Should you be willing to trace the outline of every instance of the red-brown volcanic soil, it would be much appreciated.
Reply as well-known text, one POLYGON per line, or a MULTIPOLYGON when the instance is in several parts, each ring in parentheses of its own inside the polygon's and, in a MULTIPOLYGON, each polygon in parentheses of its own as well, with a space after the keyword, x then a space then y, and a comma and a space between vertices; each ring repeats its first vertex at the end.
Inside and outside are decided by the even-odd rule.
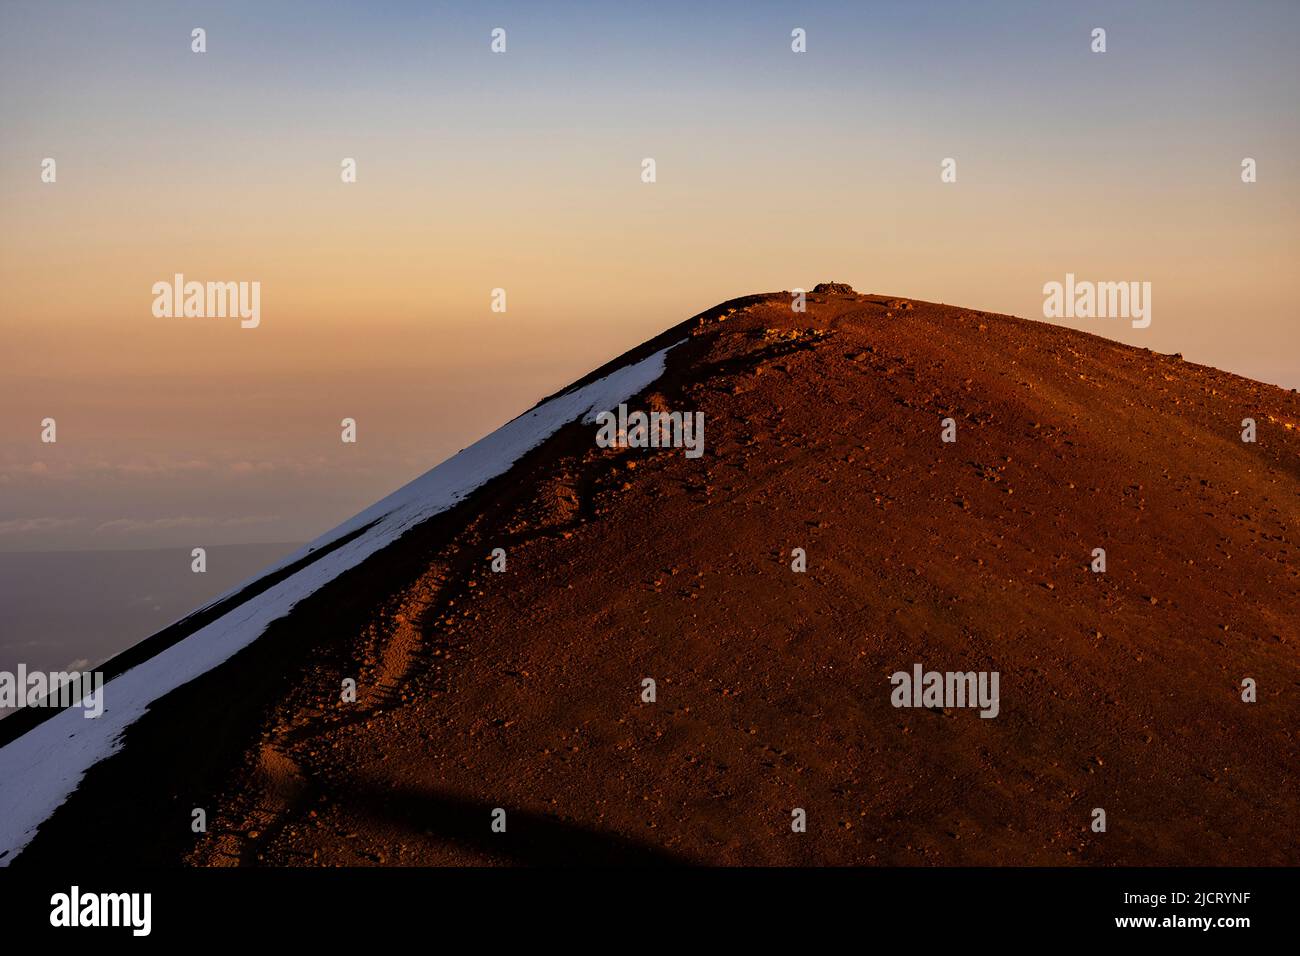
POLYGON ((562 863, 1267 865, 1300 864, 1297 625, 1300 621, 1300 404, 1295 393, 1076 331, 1000 315, 847 291, 811 294, 804 315, 781 293, 731 301, 680 325, 666 375, 631 407, 704 411, 706 452, 597 448, 594 425, 573 424, 471 498, 323 589, 228 664, 164 699, 128 733, 125 751, 96 767, 15 864, 55 858, 65 844, 121 862, 301 865, 562 863), (918 663, 930 670, 999 672, 1000 711, 893 708, 889 675, 918 663), (209 833, 190 833, 191 808, 207 808, 209 833), (338 702, 343 678, 358 679, 358 703, 338 702), (807 573, 791 571, 791 549, 807 549, 807 573), (492 573, 488 553, 506 548, 507 571, 492 573), (806 809, 807 833, 791 832, 792 809, 806 809), (1258 422, 1257 444, 1240 440, 1245 417, 1258 422), (940 442, 942 419, 956 420, 957 442, 940 442), (1106 810, 1107 832, 1091 831, 1093 807, 1106 810), (1106 549, 1106 573, 1089 569, 1095 547, 1106 549), (1241 701, 1245 677, 1258 682, 1258 701, 1241 701), (645 677, 657 681, 657 701, 640 701, 645 677), (496 807, 507 811, 507 832, 491 832, 496 807))

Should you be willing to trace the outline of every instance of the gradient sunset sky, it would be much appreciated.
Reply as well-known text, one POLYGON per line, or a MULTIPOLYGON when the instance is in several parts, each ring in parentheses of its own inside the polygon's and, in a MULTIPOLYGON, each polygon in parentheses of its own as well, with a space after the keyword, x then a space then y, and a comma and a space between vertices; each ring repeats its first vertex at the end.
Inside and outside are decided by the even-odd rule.
POLYGON ((1154 322, 1143 331, 1115 318, 1065 324, 1287 387, 1300 386, 1300 136, 1298 130, 1300 3, 1267 3, 689 3, 5 3, 0 18, 0 551, 302 541, 316 536, 600 363, 727 297, 843 280, 855 288, 1042 319, 1043 284, 1072 272, 1084 279, 1151 281, 1154 322), (236 319, 155 318, 151 286, 174 276, 262 283, 261 327, 243 330, 236 319), (358 420, 358 444, 339 442, 341 418, 358 420), (40 443, 40 421, 57 419, 58 444, 40 443), (508 53, 489 52, 492 28, 507 29, 508 53), (940 183, 939 163, 956 158, 958 183, 940 183), (340 182, 342 158, 357 159, 358 183, 340 182), (658 182, 641 183, 641 158, 656 158, 658 182), (792 28, 807 30, 808 53, 790 52, 792 28), (1241 182, 1242 158, 1258 160, 1258 183, 1241 182), (507 289, 508 313, 489 311, 494 287, 507 289), (1107 29, 1107 53, 1089 51, 1094 26, 1107 29), (190 52, 192 28, 207 30, 207 53, 190 52), (42 158, 57 160, 57 184, 41 182, 42 158))

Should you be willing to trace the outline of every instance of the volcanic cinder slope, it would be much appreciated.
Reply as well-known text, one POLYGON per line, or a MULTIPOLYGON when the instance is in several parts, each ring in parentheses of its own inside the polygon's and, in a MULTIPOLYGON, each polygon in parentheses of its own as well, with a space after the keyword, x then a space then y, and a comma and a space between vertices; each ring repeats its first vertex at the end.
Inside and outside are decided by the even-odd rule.
POLYGON ((574 419, 477 490, 419 522, 294 605, 243 650, 153 703, 30 840, 14 865, 64 860, 216 865, 588 863, 851 864, 1295 864, 1300 861, 1297 803, 1300 582, 1295 536, 1300 510, 1300 402, 1292 392, 1049 324, 826 286, 798 314, 786 292, 736 299, 697 316, 578 384, 589 383, 669 346, 663 374, 629 400, 632 408, 704 412, 706 450, 598 448, 593 424, 574 419), (936 671, 998 671, 999 714, 986 720, 974 708, 894 708, 890 675, 920 665, 936 671), (191 832, 193 808, 206 809, 207 833, 191 832), (1241 441, 1242 419, 1257 421, 1258 442, 1241 441), (793 809, 806 810, 807 833, 791 832, 793 809), (357 680, 357 702, 340 700, 344 679, 357 680), (806 550, 807 572, 791 570, 794 548, 806 550), (491 571, 492 549, 505 549, 506 571, 491 571), (1106 549, 1105 573, 1091 570, 1094 548, 1106 549), (506 833, 492 831, 493 809, 506 811, 506 833), (1092 830, 1094 807, 1106 810, 1106 832, 1092 830), (1242 701, 1243 679, 1255 681, 1258 700, 1242 701), (656 701, 642 701, 643 679, 656 681, 656 701), (940 441, 947 418, 956 421, 956 442, 940 441))

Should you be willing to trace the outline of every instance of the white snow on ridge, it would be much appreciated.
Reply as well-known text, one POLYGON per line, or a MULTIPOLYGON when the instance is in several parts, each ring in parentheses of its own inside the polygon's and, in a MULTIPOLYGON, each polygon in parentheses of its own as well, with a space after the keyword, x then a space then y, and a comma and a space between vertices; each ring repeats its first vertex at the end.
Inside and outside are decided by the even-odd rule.
POLYGON ((214 668, 257 639, 271 623, 327 583, 393 542, 408 529, 451 507, 487 481, 506 472, 519 459, 564 426, 581 418, 586 422, 644 389, 663 374, 667 353, 674 345, 526 412, 326 534, 275 567, 283 567, 373 521, 371 528, 103 686, 104 713, 90 720, 79 707, 63 710, 0 749, 0 854, 0 865, 7 865, 30 842, 40 824, 74 791, 90 767, 119 749, 123 732, 157 699, 214 668))

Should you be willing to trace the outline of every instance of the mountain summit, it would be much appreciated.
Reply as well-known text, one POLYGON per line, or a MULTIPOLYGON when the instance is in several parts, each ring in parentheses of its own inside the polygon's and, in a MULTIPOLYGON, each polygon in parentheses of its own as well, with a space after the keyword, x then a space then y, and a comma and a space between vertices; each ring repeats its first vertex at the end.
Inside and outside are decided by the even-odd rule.
POLYGON ((76 854, 163 864, 443 864, 599 862, 761 864, 1296 864, 1300 859, 1296 790, 1300 614, 1300 403, 1294 393, 1063 327, 821 283, 795 312, 790 293, 757 294, 717 305, 598 370, 322 538, 296 557, 116 661, 105 689, 107 733, 58 716, 11 731, 0 756, 1 850, 20 865, 76 854), (673 428, 700 439, 698 457, 673 444, 673 428), (205 810, 206 833, 192 831, 195 808, 205 810))

